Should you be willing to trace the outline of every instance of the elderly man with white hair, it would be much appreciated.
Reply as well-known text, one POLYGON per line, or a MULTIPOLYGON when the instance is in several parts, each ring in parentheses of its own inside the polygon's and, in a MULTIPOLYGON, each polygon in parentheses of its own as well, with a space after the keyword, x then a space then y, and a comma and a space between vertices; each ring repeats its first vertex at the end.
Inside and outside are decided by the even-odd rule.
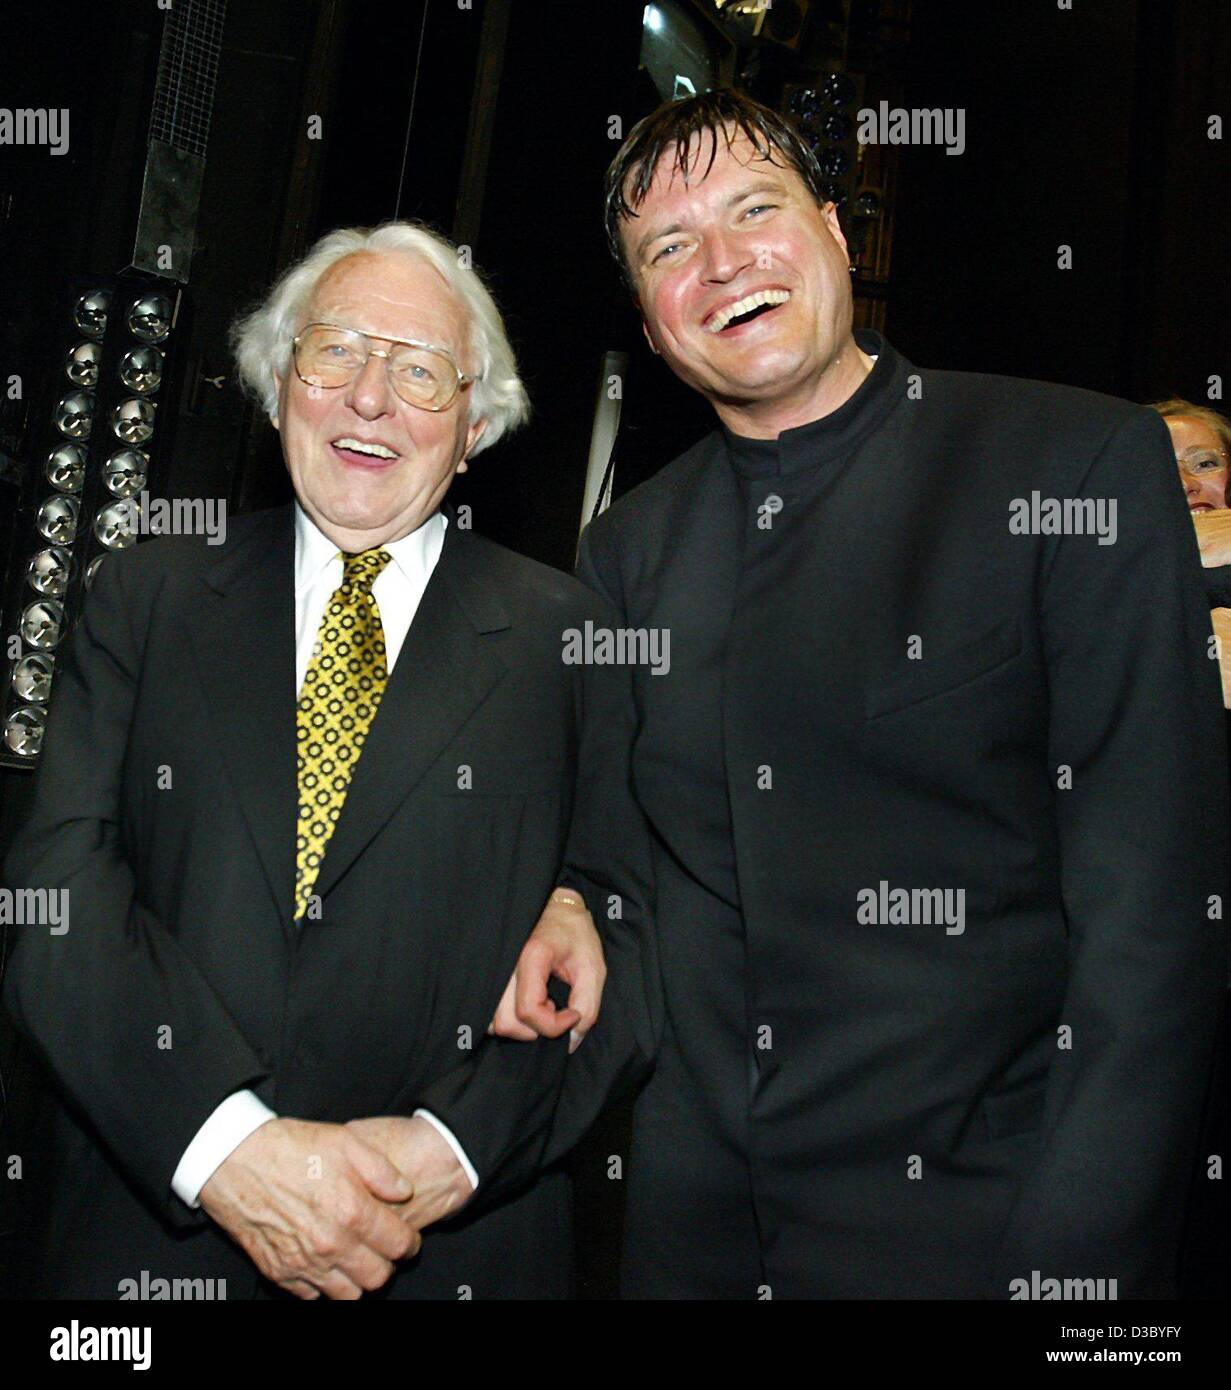
POLYGON ((156 1280, 222 1280, 229 1299, 289 1292, 304 1298, 566 1296, 570 1287, 569 1190, 560 1172, 535 1176, 584 1131, 612 1086, 644 1068, 658 1034, 658 1000, 609 990, 603 1026, 571 1062, 564 1032, 593 1020, 604 969, 592 908, 612 959, 636 958, 625 978, 652 981, 645 834, 627 784, 626 671, 565 663, 562 634, 614 618, 579 582, 481 539, 443 505, 453 476, 527 415, 527 399, 496 307, 480 279, 447 242, 421 226, 392 224, 327 235, 235 331, 240 374, 279 430, 295 503, 233 520, 222 548, 197 537, 162 537, 105 562, 62 663, 32 810, 6 861, 10 883, 71 893, 70 932, 23 929, 7 974, 6 1003, 54 1078, 54 1197, 37 1240, 32 1289, 52 1296, 113 1297, 156 1280), (486 1033, 535 922, 538 971, 526 971, 522 1014, 546 1018, 536 1043, 486 1033), (548 968, 574 987, 572 1001, 533 997, 548 968))

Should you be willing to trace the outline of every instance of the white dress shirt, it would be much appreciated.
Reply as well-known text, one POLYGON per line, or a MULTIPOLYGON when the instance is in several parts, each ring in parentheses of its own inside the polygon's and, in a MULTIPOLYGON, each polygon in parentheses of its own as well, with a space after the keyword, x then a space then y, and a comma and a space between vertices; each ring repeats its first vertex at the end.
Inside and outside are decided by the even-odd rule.
MULTIPOLYGON (((438 511, 414 532, 383 547, 393 557, 374 581, 372 593, 379 608, 385 643, 387 671, 391 674, 443 546, 448 519, 438 511)), ((296 693, 302 688, 326 606, 344 578, 343 559, 336 545, 319 530, 296 501, 295 530, 296 693)), ((172 1190, 191 1207, 199 1206, 199 1192, 217 1168, 253 1131, 277 1115, 250 1090, 239 1090, 223 1100, 198 1131, 184 1153, 172 1179, 172 1190)), ((453 1133, 428 1111, 416 1110, 414 1114, 428 1120, 450 1145, 474 1189, 479 1177, 453 1133)))

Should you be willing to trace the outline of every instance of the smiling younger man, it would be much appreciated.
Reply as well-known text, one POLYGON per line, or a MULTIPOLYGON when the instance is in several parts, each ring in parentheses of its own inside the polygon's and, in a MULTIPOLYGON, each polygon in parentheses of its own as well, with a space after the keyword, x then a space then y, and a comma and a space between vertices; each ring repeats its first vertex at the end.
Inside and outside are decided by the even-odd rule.
MULTIPOLYGON (((73 932, 23 931, 7 973, 6 1002, 56 1078, 53 1204, 37 1240, 32 1287, 52 1296, 115 1297, 135 1274, 224 1280, 230 1299, 287 1291, 299 1297, 565 1297, 571 1288, 568 1181, 557 1172, 534 1182, 565 1071, 566 1040, 528 1044, 483 1035, 539 914, 566 980, 602 967, 585 904, 619 896, 621 943, 634 949, 647 930, 638 815, 629 795, 622 674, 562 663, 561 631, 612 617, 595 595, 574 580, 485 541, 441 508, 455 472, 526 415, 526 399, 496 305, 450 245, 421 226, 333 232, 285 274, 236 335, 241 375, 279 430, 296 502, 234 521, 220 550, 194 537, 155 540, 104 563, 63 658, 32 809, 6 861, 10 882, 72 890, 73 932), (419 1231, 448 1216, 421 1251, 419 1231)), ((587 1084, 554 1120, 557 1144, 581 1134, 606 1092, 587 1084)), ((602 1064, 603 1041, 588 1044, 583 1067, 602 1064)), ((629 1009, 648 1038, 653 1026, 637 999, 629 1009)), ((587 1004, 553 1016, 564 1032, 587 1004)))
POLYGON ((1052 385, 915 368, 876 332, 853 332, 847 245, 812 155, 774 112, 729 91, 666 104, 634 129, 608 172, 607 230, 655 353, 715 408, 716 430, 594 522, 583 538, 579 572, 633 627, 671 630, 670 675, 633 673, 633 787, 655 833, 656 911, 666 1016, 656 1072, 638 1102, 628 1181, 625 1293, 661 1297, 1007 1297, 1030 1276, 1116 1279, 1120 1297, 1171 1292, 1179 1226, 1227 955, 1223 921, 1210 907, 1226 890, 1227 811, 1218 687, 1197 560, 1164 425, 1152 412, 1107 397, 1052 385), (1011 534, 1012 502, 1032 495, 1117 504, 1118 536, 1011 534))

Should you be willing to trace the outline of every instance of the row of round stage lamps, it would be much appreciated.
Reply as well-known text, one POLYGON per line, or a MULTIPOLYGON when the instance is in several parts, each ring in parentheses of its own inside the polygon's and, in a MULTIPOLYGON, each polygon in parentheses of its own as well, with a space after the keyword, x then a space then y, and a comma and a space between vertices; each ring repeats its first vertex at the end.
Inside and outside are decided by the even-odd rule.
POLYGON ((155 432, 156 405, 152 399, 162 383, 165 364, 163 345, 169 336, 173 309, 169 298, 158 292, 137 292, 126 311, 127 339, 117 374, 123 397, 110 411, 100 473, 105 500, 95 516, 82 520, 82 497, 91 457, 89 440, 95 432, 97 394, 113 291, 103 287, 80 296, 73 310, 74 327, 81 338, 69 350, 62 370, 69 386, 53 408, 54 445, 46 457, 43 473, 52 490, 39 507, 35 519, 39 548, 29 562, 25 580, 34 597, 23 607, 19 625, 24 651, 12 669, 11 687, 20 704, 10 712, 5 725, 5 745, 10 753, 32 758, 39 752, 45 725, 56 648, 66 634, 65 599, 74 570, 74 548, 92 532, 104 551, 88 564, 83 581, 87 589, 106 553, 133 545, 138 534, 139 495, 146 487, 150 461, 145 447, 155 432))
MULTIPOLYGON (((852 170, 852 153, 855 121, 849 110, 857 95, 857 85, 848 73, 835 72, 827 74, 816 86, 796 88, 787 99, 787 110, 800 128, 803 138, 816 155, 825 183, 822 190, 826 199, 835 203, 840 213, 846 211, 848 178, 852 170)), ((857 195, 850 210, 854 217, 868 219, 878 217, 881 211, 881 198, 875 190, 865 189, 857 195)))

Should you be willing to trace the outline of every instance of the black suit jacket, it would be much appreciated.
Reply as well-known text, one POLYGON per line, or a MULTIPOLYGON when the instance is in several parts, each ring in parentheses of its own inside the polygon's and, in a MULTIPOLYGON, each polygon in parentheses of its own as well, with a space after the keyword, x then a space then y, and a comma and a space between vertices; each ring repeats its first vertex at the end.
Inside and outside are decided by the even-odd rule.
MULTIPOLYGON (((542 1162, 566 1067, 566 1041, 523 1044, 485 1038, 486 1026, 526 936, 560 878, 582 887, 615 955, 640 952, 648 934, 643 846, 629 794, 622 672, 563 664, 562 630, 604 618, 604 606, 579 583, 452 525, 374 721, 316 885, 323 917, 292 926, 296 800, 292 508, 234 519, 221 549, 194 538, 160 539, 106 560, 62 657, 32 812, 7 857, 9 883, 70 891, 70 932, 23 928, 7 973, 5 1000, 19 1026, 36 1042, 58 1084, 55 1193, 34 1277, 43 1293, 114 1297, 123 1277, 227 1277, 230 1298, 263 1291, 247 1261, 207 1219, 174 1196, 169 1181, 191 1137, 225 1095, 248 1086, 282 1115, 329 1121, 431 1108, 457 1135, 481 1176, 478 1199, 393 1277, 385 1297, 560 1295, 569 1291, 571 1257, 566 1183, 555 1173, 525 1192, 542 1162)), ((626 995, 621 1027, 585 1061, 590 1083, 633 1073, 653 1047, 649 1006, 626 995)), ((606 1093, 575 1081, 557 1125, 557 1155, 584 1130, 606 1093)))
POLYGON ((579 573, 634 626, 671 629, 671 675, 635 671, 633 783, 658 839, 658 932, 669 1039, 641 1105, 630 1172, 630 1285, 642 1291, 688 1294, 687 1256, 669 1265, 666 1249, 696 1250, 696 1281, 729 1256, 703 1185, 721 1150, 742 1153, 760 1246, 728 1285, 753 1297, 762 1278, 779 1295, 858 1297, 1008 1296, 1014 1277, 1117 1278, 1120 1297, 1173 1291, 1177 1238, 1226 965, 1227 805, 1223 720, 1201 571, 1164 424, 1151 412, 1093 393, 1030 382, 917 369, 872 335, 862 346, 882 357, 857 398, 833 417, 782 435, 783 475, 754 478, 742 497, 719 431, 616 504, 584 535, 579 573), (744 933, 747 965, 728 1004, 740 1035, 726 1057, 713 1025, 722 916, 690 871, 724 861, 681 786, 711 690, 714 758, 729 797, 744 933), (966 930, 859 922, 857 894, 880 885, 965 890, 966 930), (1088 535, 1010 533, 1010 503, 1037 491, 1044 497, 1117 500, 1118 536, 1107 546, 1088 535), (695 1130, 663 1120, 681 1113, 680 1087, 697 1091, 695 1130))

